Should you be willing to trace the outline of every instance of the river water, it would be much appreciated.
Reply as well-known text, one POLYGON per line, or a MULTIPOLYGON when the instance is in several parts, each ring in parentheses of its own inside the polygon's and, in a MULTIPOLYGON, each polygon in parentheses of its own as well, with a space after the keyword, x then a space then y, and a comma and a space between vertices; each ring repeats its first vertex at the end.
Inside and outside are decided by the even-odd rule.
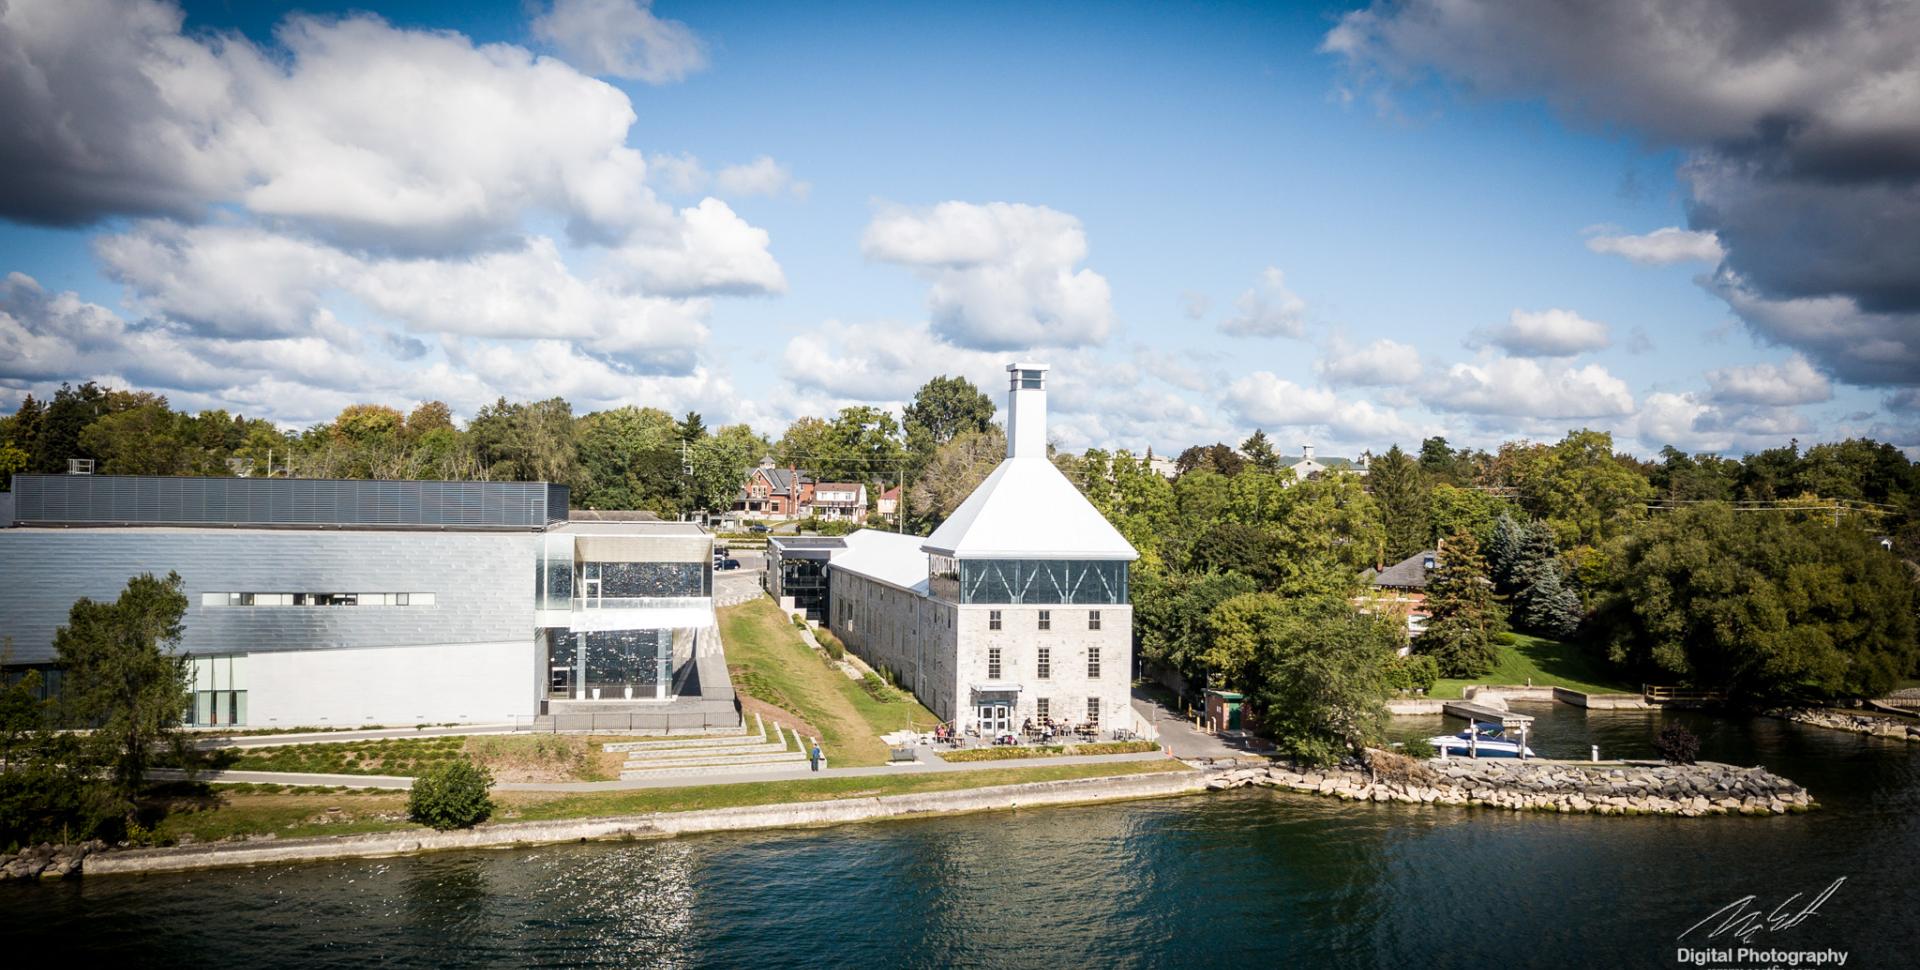
MULTIPOLYGON (((267 966, 937 966, 1080 967, 1224 965, 1521 967, 1678 966, 1676 936, 1721 907, 1751 893, 1769 908, 1796 891, 1811 896, 1845 878, 1813 917, 1750 942, 1766 950, 1845 950, 1848 968, 1919 966, 1920 747, 1778 722, 1539 706, 1534 748, 1544 755, 1644 756, 1664 717, 1682 718, 1703 737, 1703 758, 1766 766, 1809 787, 1823 808, 1802 816, 1689 820, 1548 815, 1344 802, 1258 790, 1156 801, 621 844, 597 844, 139 877, 97 877, 41 886, 0 885, 0 925, 10 954, 87 953, 132 965, 267 966)), ((1403 738, 1461 726, 1437 717, 1395 721, 1403 738)))

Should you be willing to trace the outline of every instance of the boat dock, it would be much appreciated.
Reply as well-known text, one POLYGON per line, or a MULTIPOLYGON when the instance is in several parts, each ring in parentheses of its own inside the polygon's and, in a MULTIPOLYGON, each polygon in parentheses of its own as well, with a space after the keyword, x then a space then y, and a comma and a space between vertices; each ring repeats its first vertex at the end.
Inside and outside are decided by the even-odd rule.
POLYGON ((1530 715, 1520 714, 1470 700, 1449 700, 1444 703, 1443 712, 1448 715, 1467 719, 1471 723, 1478 722, 1499 723, 1505 731, 1530 730, 1534 717, 1530 715))

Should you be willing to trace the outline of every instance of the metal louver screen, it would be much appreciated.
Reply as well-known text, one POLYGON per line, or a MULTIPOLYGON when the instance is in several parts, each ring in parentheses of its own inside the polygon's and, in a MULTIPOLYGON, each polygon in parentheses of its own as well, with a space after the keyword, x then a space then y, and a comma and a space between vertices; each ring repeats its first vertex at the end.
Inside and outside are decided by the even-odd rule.
POLYGON ((14 521, 27 525, 81 524, 426 527, 523 529, 538 528, 567 518, 569 491, 567 486, 520 482, 367 481, 306 479, 192 478, 20 474, 13 477, 14 521))

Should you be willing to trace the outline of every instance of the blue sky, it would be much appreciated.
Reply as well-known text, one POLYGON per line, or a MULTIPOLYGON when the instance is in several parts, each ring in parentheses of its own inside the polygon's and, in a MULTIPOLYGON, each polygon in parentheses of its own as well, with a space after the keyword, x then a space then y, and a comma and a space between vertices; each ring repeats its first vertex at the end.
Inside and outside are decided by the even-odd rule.
MULTIPOLYGON (((1864 126, 1849 93, 1882 75, 1835 79, 1811 68, 1763 98, 1737 82, 1755 55, 1719 45, 1726 23, 1651 26, 1610 4, 1565 21, 1497 0, 1461 3, 1072 6, 636 4, 633 0, 367 5, 18 1, 0 17, 0 47, 24 52, 0 83, 29 121, 8 165, 45 178, 1 194, 0 408, 69 380, 98 379, 166 392, 178 407, 224 407, 295 424, 327 419, 347 402, 445 399, 464 415, 495 397, 567 396, 580 412, 633 402, 748 422, 775 436, 793 417, 862 402, 895 406, 932 375, 962 372, 997 394, 1003 362, 1032 355, 1054 363, 1057 443, 1167 451, 1264 428, 1292 454, 1306 441, 1338 454, 1441 434, 1474 445, 1602 427, 1630 449, 1739 450, 1865 434, 1920 448, 1920 337, 1897 280, 1920 262, 1911 227, 1789 252, 1762 219, 1791 188, 1723 175, 1751 147, 1740 126, 1785 109, 1864 126), (1497 30, 1447 20, 1464 7, 1509 14, 1497 30), (1874 263, 1885 265, 1808 279, 1793 267, 1874 263), (1687 71, 1641 69, 1679 49, 1687 71)), ((1758 49, 1825 51, 1898 42, 1910 22, 1749 26, 1809 34, 1758 49)), ((1827 195, 1796 216, 1851 233, 1850 198, 1827 195)), ((1890 177, 1894 211, 1920 197, 1897 162, 1890 177)), ((1916 67, 1897 56, 1858 59, 1890 78, 1916 67)))

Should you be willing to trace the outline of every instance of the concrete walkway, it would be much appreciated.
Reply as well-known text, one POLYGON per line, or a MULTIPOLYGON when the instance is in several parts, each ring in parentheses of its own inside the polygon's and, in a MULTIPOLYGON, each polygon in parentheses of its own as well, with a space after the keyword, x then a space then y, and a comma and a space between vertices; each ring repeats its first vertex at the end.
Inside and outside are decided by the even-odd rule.
POLYGON ((1223 739, 1195 728, 1192 723, 1176 712, 1167 709, 1137 690, 1132 699, 1132 705, 1141 718, 1150 722, 1159 732, 1159 742, 1176 757, 1184 761, 1205 760, 1228 760, 1257 757, 1255 753, 1233 746, 1223 739))

